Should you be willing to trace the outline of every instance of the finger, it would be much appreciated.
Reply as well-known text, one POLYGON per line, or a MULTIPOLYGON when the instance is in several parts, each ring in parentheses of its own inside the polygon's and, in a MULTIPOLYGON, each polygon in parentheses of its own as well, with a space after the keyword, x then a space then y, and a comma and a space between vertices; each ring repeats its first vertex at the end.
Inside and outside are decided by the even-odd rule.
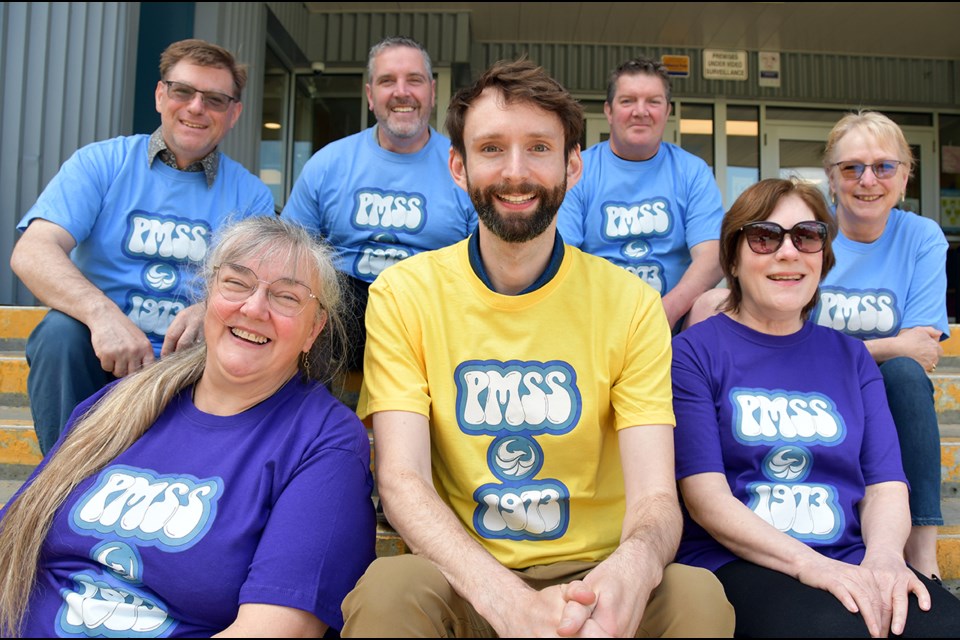
POLYGON ((929 611, 932 604, 930 593, 923 582, 915 578, 909 584, 908 590, 917 596, 919 608, 924 611, 929 611))
POLYGON ((892 607, 890 625, 891 632, 896 635, 901 635, 904 629, 908 611, 908 592, 898 589, 893 593, 892 600, 892 607))
POLYGON ((589 606, 595 604, 597 599, 596 593, 582 581, 576 580, 563 586, 561 592, 565 600, 576 602, 583 605, 589 606))
POLYGON ((161 358, 171 354, 183 346, 179 344, 184 334, 184 332, 180 330, 174 330, 174 327, 171 325, 166 334, 161 349, 161 358))
POLYGON ((875 603, 871 602, 870 598, 861 593, 859 597, 855 594, 854 596, 857 602, 861 617, 862 617, 869 633, 871 637, 882 637, 880 614, 875 603))
POLYGON ((588 619, 584 624, 578 636, 578 637, 589 638, 606 638, 615 637, 612 633, 604 629, 594 619, 588 619))
POLYGON ((590 617, 591 609, 581 604, 569 600, 564 606, 561 616, 561 621, 557 628, 557 634, 563 637, 571 637, 580 633, 584 624, 590 617))
POLYGON ((116 367, 116 362, 113 356, 105 356, 101 358, 101 367, 104 371, 108 372, 113 373, 116 367))

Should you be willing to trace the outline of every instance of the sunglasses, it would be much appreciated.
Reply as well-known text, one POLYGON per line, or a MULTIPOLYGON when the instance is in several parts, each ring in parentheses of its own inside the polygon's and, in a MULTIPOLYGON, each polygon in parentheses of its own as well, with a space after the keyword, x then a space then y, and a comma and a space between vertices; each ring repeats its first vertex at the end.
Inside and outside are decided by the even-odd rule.
POLYGON ((844 179, 853 180, 859 180, 862 176, 867 168, 870 168, 877 179, 887 179, 895 176, 899 166, 903 162, 896 160, 886 160, 870 164, 848 161, 835 163, 833 166, 839 167, 840 174, 844 179))
POLYGON ((222 93, 211 91, 201 91, 187 84, 175 81, 163 80, 167 87, 167 96, 178 103, 188 103, 192 101, 197 93, 201 94, 202 101, 206 108, 218 112, 225 112, 229 107, 232 102, 240 102, 237 98, 222 93))
POLYGON ((772 254, 780 248, 784 240, 785 235, 789 234, 796 250, 805 253, 817 253, 823 250, 827 236, 827 227, 825 223, 818 221, 803 221, 796 224, 789 230, 774 222, 766 221, 759 221, 746 224, 740 228, 747 240, 748 245, 753 252, 759 254, 772 254))

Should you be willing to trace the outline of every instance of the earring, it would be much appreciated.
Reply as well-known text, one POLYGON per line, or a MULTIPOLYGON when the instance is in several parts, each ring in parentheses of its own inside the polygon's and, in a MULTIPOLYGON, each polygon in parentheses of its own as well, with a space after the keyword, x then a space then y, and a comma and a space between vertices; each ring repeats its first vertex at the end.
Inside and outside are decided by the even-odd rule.
POLYGON ((836 206, 836 194, 831 189, 830 194, 830 199, 831 205, 836 206))
POLYGON ((310 366, 309 356, 309 352, 305 351, 301 353, 300 362, 301 370, 305 373, 309 372, 310 366))

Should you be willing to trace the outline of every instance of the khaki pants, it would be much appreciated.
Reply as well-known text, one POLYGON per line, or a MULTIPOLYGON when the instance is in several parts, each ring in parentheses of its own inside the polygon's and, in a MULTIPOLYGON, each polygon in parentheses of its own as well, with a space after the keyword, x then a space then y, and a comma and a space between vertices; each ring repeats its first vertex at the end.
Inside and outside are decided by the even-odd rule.
MULTIPOLYGON (((496 637, 492 627, 457 593, 431 562, 418 556, 408 554, 377 559, 368 569, 355 588, 343 602, 344 624, 342 637, 496 637)), ((710 571, 678 564, 670 564, 665 568, 663 580, 652 594, 635 637, 733 637, 734 613, 719 582, 710 571)), ((515 573, 532 587, 539 590, 556 584, 583 578, 598 563, 578 562, 562 562, 556 564, 531 567, 515 573)))

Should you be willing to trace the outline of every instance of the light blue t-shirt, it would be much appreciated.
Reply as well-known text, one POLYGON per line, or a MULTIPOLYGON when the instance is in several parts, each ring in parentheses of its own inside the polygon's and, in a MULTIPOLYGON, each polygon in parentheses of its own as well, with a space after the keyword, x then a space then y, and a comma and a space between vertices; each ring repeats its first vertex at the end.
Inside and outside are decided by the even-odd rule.
POLYGON ((581 180, 567 193, 558 215, 558 228, 565 242, 588 252, 602 257, 642 278, 662 295, 672 290, 692 262, 690 249, 699 243, 719 239, 723 211, 720 192, 710 169, 703 160, 670 143, 661 143, 658 153, 647 161, 628 161, 616 156, 606 141, 592 146, 583 153, 584 170, 581 180))
POLYGON ((465 239, 477 226, 476 213, 466 193, 453 181, 448 168, 450 143, 448 139, 431 128, 428 143, 417 152, 406 154, 395 153, 381 148, 375 138, 375 127, 330 143, 315 153, 305 165, 281 214, 284 219, 296 222, 326 239, 338 252, 337 269, 357 279, 371 283, 386 267, 420 252, 444 247, 465 239))
POLYGON ((891 213, 882 235, 872 243, 859 243, 839 234, 832 245, 836 258, 836 265, 827 276, 821 286, 820 302, 810 318, 815 322, 865 340, 895 336, 903 329, 921 326, 931 326, 943 332, 942 340, 950 336, 946 305, 946 253, 948 244, 940 227, 935 221, 895 208, 891 213))
POLYGON ((148 165, 149 135, 134 135, 93 143, 76 151, 64 164, 17 226, 21 232, 37 217, 55 223, 69 232, 78 243, 71 255, 80 272, 114 302, 150 339, 158 357, 167 330, 177 312, 197 301, 195 275, 205 257, 214 232, 226 222, 254 215, 274 215, 274 204, 269 188, 242 166, 221 153, 216 180, 208 187, 205 172, 183 172, 172 168, 157 160, 148 165))

